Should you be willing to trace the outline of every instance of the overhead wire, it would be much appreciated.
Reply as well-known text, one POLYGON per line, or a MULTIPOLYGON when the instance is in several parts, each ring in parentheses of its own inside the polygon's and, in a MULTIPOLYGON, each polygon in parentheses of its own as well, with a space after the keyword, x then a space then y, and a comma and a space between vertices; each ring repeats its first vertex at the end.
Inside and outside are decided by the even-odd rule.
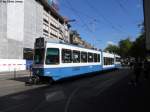
POLYGON ((121 0, 113 0, 117 3, 115 4, 119 4, 118 5, 122 11, 123 13, 127 15, 129 20, 130 20, 131 23, 137 24, 130 13, 129 12, 125 6, 124 8, 123 2, 122 4, 121 0))
MULTIPOLYGON (((92 27, 89 27, 85 21, 86 20, 82 20, 82 18, 83 15, 90 18, 94 21, 96 21, 96 19, 90 16, 83 13, 82 13, 82 17, 80 12, 77 12, 79 11, 74 8, 73 7, 71 3, 67 0, 63 0, 69 5, 65 5, 66 7, 67 8, 71 10, 75 15, 76 16, 77 16, 79 20, 80 18, 80 20, 83 25, 83 27, 85 27, 87 32, 88 29, 89 32, 87 33, 91 32, 89 33, 94 33, 94 31, 90 28, 92 27)), ((94 39, 95 39, 95 38, 94 37, 94 39)))
POLYGON ((101 17, 105 22, 108 26, 111 26, 109 27, 116 31, 120 33, 125 33, 126 34, 128 33, 124 31, 120 25, 113 25, 113 23, 106 17, 95 7, 88 1, 90 0, 86 0, 86 2, 85 2, 93 11, 95 13, 98 15, 100 16, 98 17, 101 17))
MULTIPOLYGON (((129 33, 125 31, 121 25, 117 25, 116 23, 115 25, 107 18, 109 17, 107 17, 102 13, 94 6, 87 0, 86 1, 87 6, 89 6, 94 12, 95 13, 101 17, 107 25, 109 27, 115 31, 122 34, 129 34, 129 33)), ((72 4, 71 4, 69 0, 64 0, 68 5, 67 4, 67 8, 69 8, 75 15, 76 16, 79 18, 83 25, 88 31, 93 33, 93 29, 92 31, 91 28, 86 24, 88 23, 84 21, 86 20, 82 20, 83 15, 84 16, 89 18, 95 21, 96 20, 96 22, 100 23, 104 23, 97 18, 95 19, 95 18, 88 15, 82 12, 82 14, 80 10, 80 12, 74 8, 72 4)))
MULTIPOLYGON (((82 13, 82 16, 81 16, 81 12, 79 12, 73 6, 70 2, 69 0, 64 0, 68 5, 67 5, 67 8, 69 8, 75 15, 78 16, 78 18, 81 20, 82 23, 83 23, 84 27, 86 27, 87 30, 91 33, 94 33, 94 31, 93 30, 91 30, 91 28, 90 29, 86 22, 85 22, 85 20, 82 20, 82 17, 83 15, 91 18, 90 16, 87 15, 82 13)), ((116 28, 109 20, 107 20, 107 18, 105 16, 102 16, 105 21, 107 23, 107 26, 109 26, 112 29, 120 33, 121 32, 121 33, 126 33, 118 28, 116 28)), ((95 36, 93 36, 93 39, 97 41, 97 40, 95 36)), ((100 20, 96 19, 97 20, 97 22, 100 22, 100 20)), ((93 35, 95 35, 93 34, 93 35)), ((91 7, 92 7, 92 6, 91 7)))
POLYGON ((75 9, 73 7, 69 0, 63 0, 69 5, 67 7, 78 17, 84 26, 88 31, 92 32, 92 31, 89 27, 83 19, 82 21, 82 18, 79 12, 75 9))

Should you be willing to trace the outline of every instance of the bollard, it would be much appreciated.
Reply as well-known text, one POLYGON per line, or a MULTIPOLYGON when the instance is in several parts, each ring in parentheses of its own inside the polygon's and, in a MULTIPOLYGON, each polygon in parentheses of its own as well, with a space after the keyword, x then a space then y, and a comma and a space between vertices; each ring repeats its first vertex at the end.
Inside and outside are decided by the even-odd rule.
POLYGON ((14 81, 16 78, 16 68, 14 68, 14 81))
POLYGON ((31 64, 29 69, 30 71, 30 77, 32 77, 32 65, 31 64))
POLYGON ((30 77, 32 77, 32 71, 30 69, 30 77))

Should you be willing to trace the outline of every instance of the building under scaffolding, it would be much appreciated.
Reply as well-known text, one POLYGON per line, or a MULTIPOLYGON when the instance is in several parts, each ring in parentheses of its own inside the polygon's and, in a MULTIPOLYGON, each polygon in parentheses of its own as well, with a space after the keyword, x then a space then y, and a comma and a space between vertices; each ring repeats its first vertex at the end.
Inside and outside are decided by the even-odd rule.
POLYGON ((0 2, 0 59, 19 59, 28 58, 32 57, 32 52, 34 45, 35 38, 43 37, 48 38, 60 40, 67 42, 69 42, 69 31, 68 24, 66 20, 66 19, 57 12, 57 10, 52 7, 51 8, 51 3, 46 0, 12 0, 8 2, 7 3, 7 0, 4 2, 0 2))

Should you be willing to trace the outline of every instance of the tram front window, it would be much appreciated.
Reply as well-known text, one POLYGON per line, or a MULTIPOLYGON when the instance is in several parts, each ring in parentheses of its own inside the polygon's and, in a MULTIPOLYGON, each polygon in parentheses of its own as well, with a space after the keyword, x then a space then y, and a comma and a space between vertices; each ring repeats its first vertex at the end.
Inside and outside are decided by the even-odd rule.
POLYGON ((45 63, 49 65, 52 65, 59 64, 59 49, 55 48, 49 48, 47 49, 46 58, 46 62, 45 63))
POLYGON ((34 64, 43 64, 44 60, 44 55, 45 49, 35 49, 34 56, 34 64))

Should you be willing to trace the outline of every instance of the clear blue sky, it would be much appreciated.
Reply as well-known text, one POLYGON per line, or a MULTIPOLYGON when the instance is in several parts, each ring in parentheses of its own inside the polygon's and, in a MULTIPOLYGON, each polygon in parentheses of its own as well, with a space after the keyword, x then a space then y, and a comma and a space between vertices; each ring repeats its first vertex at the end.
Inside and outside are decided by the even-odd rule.
POLYGON ((73 29, 77 30, 80 34, 82 38, 93 45, 98 48, 104 49, 108 44, 109 43, 117 44, 119 40, 124 39, 131 36, 131 40, 135 40, 135 39, 140 33, 140 29, 137 24, 141 24, 143 21, 143 13, 142 0, 56 0, 58 1, 61 15, 68 17, 70 19, 76 19, 76 22, 72 23, 71 24, 73 29))

